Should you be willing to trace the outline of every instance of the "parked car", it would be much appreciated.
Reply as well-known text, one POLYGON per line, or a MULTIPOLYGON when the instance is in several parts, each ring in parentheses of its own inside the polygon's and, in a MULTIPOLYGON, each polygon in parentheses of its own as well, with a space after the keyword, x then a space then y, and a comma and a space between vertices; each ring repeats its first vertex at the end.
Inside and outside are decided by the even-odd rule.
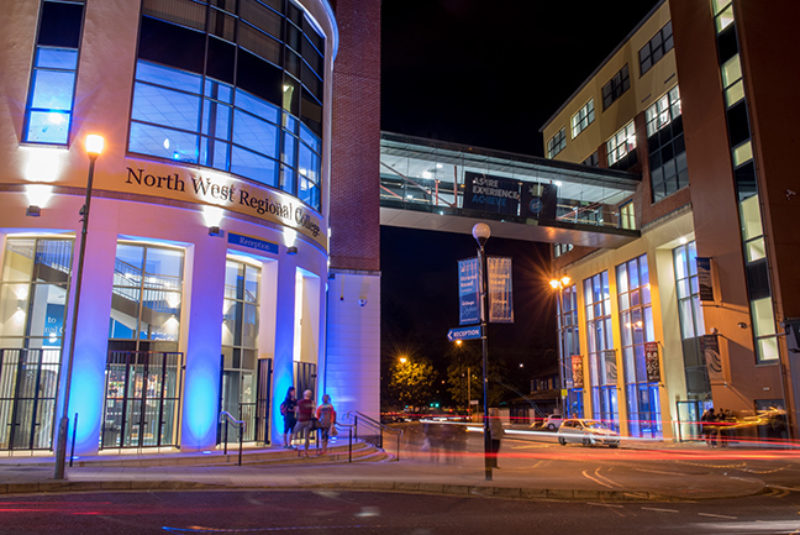
POLYGON ((554 432, 558 430, 563 421, 563 417, 561 414, 556 413, 549 415, 540 423, 535 421, 530 427, 535 429, 551 431, 554 432))
POLYGON ((618 447, 620 441, 619 434, 615 431, 607 427, 599 421, 586 419, 568 419, 563 421, 558 431, 558 441, 562 446, 569 442, 580 443, 585 446, 600 445, 606 445, 612 448, 618 447))

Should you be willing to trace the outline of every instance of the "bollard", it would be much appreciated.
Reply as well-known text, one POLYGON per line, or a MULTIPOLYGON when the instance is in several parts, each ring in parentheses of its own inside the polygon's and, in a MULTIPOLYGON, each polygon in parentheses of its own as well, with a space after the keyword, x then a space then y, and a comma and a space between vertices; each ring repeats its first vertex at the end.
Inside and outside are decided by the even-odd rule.
POLYGON ((75 413, 74 417, 73 432, 70 458, 69 467, 73 467, 74 454, 76 438, 76 434, 78 419, 78 413, 75 413))

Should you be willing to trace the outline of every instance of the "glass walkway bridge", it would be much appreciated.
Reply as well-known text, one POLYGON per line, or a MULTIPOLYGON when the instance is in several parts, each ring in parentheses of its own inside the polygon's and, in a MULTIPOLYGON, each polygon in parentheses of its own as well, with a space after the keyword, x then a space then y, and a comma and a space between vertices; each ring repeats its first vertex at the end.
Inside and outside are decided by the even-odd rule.
POLYGON ((383 132, 381 138, 380 185, 380 221, 382 225, 470 234, 473 225, 479 221, 490 222, 494 236, 523 240, 595 247, 617 247, 639 236, 629 199, 642 179, 638 174, 581 165, 383 132))

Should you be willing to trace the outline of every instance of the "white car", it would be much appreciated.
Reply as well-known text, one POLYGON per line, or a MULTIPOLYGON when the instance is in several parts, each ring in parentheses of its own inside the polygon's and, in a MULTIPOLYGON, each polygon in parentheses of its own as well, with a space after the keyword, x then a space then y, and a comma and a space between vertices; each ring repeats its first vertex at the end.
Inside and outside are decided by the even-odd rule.
POLYGON ((620 441, 619 434, 598 421, 587 419, 567 419, 560 426, 557 434, 559 444, 564 445, 569 442, 580 443, 585 446, 600 445, 606 445, 612 448, 618 447, 620 441))

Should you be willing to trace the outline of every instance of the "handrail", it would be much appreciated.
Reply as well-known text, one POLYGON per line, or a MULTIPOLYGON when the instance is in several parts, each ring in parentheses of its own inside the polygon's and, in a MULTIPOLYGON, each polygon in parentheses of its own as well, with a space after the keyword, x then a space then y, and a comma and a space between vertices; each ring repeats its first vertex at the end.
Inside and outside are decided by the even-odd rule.
POLYGON ((345 416, 355 422, 352 424, 355 434, 355 439, 358 440, 358 423, 360 419, 368 425, 371 426, 379 431, 378 438, 378 444, 374 444, 379 448, 383 448, 383 432, 385 431, 396 435, 396 453, 395 460, 400 461, 400 450, 401 438, 403 435, 403 430, 392 428, 371 417, 356 410, 354 411, 348 411, 345 416))
POLYGON ((238 464, 240 467, 242 464, 242 459, 243 439, 246 423, 244 420, 237 420, 227 411, 220 411, 219 422, 221 423, 225 420, 224 445, 224 450, 223 454, 227 456, 228 436, 228 427, 231 423, 239 428, 239 441, 238 464))

